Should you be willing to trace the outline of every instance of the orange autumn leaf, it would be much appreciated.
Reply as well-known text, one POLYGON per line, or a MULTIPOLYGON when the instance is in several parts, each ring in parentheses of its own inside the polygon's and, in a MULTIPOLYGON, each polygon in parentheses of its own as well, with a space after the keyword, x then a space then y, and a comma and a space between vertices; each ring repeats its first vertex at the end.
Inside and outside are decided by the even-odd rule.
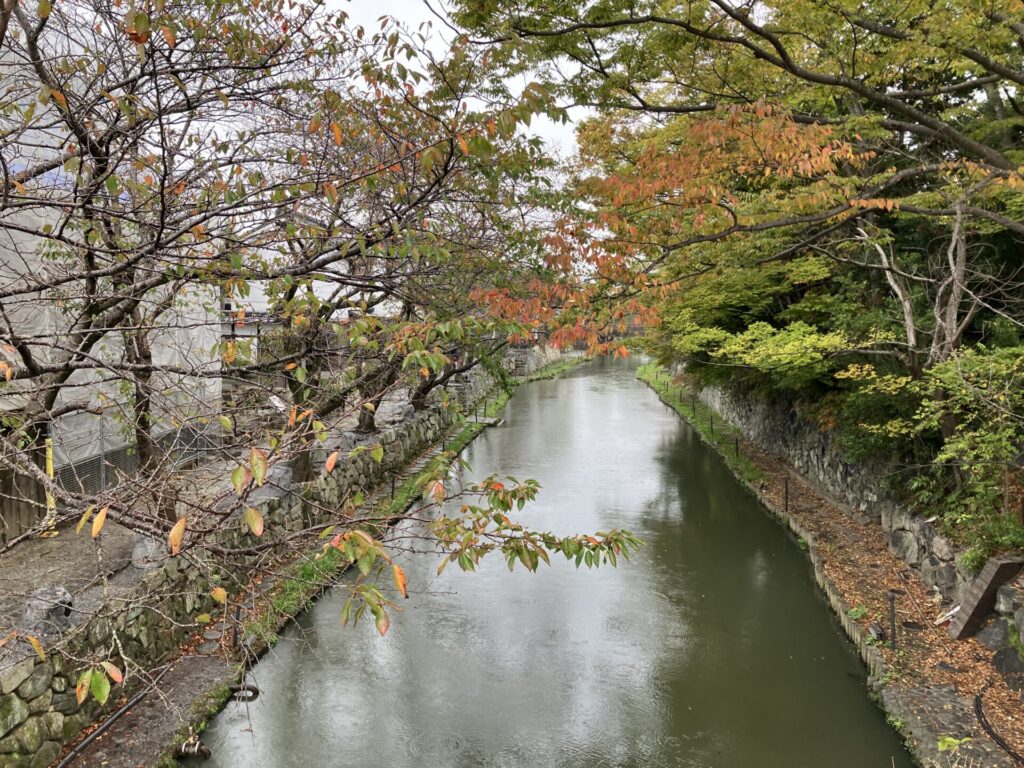
POLYGON ((46 662, 46 655, 39 639, 32 635, 25 635, 26 639, 33 649, 41 662, 46 662))
POLYGON ((75 690, 77 703, 80 705, 84 702, 88 694, 91 683, 91 680, 93 672, 90 668, 80 676, 77 682, 75 690))
POLYGON ((392 573, 394 582, 397 590, 407 599, 409 598, 406 576, 404 571, 398 564, 392 564, 392 573))
POLYGON ((336 450, 328 457, 325 463, 325 471, 329 474, 333 471, 335 467, 339 457, 340 451, 336 450))
POLYGON ((245 522, 250 531, 257 537, 263 536, 264 528, 264 520, 261 513, 256 508, 248 507, 245 512, 245 522))
POLYGON ((172 528, 168 536, 168 541, 171 551, 172 556, 176 556, 180 551, 186 528, 186 518, 180 518, 172 528))
POLYGON ((100 534, 104 526, 109 508, 108 506, 101 509, 93 520, 91 532, 92 538, 96 539, 100 534))

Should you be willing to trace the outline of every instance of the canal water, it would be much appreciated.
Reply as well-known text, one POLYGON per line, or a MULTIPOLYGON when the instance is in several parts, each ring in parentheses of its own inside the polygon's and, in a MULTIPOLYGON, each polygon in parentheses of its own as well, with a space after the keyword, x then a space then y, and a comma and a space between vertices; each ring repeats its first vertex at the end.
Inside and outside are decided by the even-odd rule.
POLYGON ((466 450, 470 479, 495 473, 539 480, 543 487, 539 499, 518 515, 532 527, 566 533, 627 527, 647 542, 631 562, 595 571, 578 571, 560 556, 534 574, 509 570, 498 558, 470 575, 451 567, 436 577, 436 553, 402 553, 412 595, 381 639, 370 622, 344 630, 338 622, 343 598, 338 590, 317 602, 249 675, 263 693, 253 704, 230 703, 203 738, 215 752, 207 768, 600 768, 908 768, 912 763, 881 712, 867 697, 864 670, 816 589, 805 553, 732 477, 718 457, 635 376, 635 363, 607 361, 591 363, 568 377, 521 386, 504 413, 504 425, 490 429, 466 450))

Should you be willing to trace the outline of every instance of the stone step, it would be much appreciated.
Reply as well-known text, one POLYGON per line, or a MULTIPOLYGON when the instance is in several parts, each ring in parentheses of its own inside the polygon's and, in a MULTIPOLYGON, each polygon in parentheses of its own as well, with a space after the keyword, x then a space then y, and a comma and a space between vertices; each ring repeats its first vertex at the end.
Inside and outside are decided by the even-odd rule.
POLYGON ((987 617, 994 609, 997 592, 1002 585, 1014 578, 1024 569, 1024 559, 1009 557, 989 559, 979 574, 974 578, 958 612, 954 615, 949 628, 950 635, 956 639, 963 639, 971 636, 979 630, 987 617))

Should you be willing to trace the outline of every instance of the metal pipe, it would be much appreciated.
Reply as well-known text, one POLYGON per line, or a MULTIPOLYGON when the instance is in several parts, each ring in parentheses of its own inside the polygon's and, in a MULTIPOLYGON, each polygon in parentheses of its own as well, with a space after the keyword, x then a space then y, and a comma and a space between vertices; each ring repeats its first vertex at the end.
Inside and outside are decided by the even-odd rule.
POLYGON ((235 614, 232 629, 232 649, 238 649, 240 619, 241 611, 241 606, 240 602, 235 604, 235 614))
POLYGON ((73 762, 86 746, 103 733, 121 716, 137 704, 147 695, 154 690, 162 678, 172 666, 168 663, 154 679, 150 685, 131 699, 88 735, 78 744, 57 764, 56 768, 65 768, 73 762))
POLYGON ((253 701, 260 696, 260 691, 257 686, 247 683, 242 683, 229 686, 229 689, 237 700, 246 701, 253 701), (249 694, 244 697, 239 694, 249 694))
POLYGON ((212 757, 212 751, 209 746, 203 743, 198 736, 193 736, 187 741, 178 746, 175 753, 175 757, 199 757, 205 760, 212 757))

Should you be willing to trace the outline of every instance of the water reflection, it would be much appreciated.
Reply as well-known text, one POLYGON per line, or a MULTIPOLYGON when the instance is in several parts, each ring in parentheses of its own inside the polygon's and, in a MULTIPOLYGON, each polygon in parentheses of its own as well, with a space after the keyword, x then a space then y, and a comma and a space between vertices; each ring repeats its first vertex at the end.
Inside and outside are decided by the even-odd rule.
POLYGON ((881 714, 866 698, 862 670, 815 590, 804 555, 692 433, 639 382, 629 364, 606 361, 568 378, 523 386, 507 409, 506 423, 472 444, 467 455, 478 478, 495 472, 540 480, 542 496, 520 515, 532 526, 563 532, 629 527, 648 542, 633 562, 619 568, 580 573, 562 559, 536 574, 510 573, 497 559, 471 575, 450 569, 437 578, 435 555, 403 555, 413 595, 386 638, 378 638, 369 624, 346 632, 338 626, 341 599, 326 596, 251 674, 264 693, 253 705, 229 705, 205 737, 215 751, 210 767, 413 766, 431 768, 557 766, 566 768, 692 766, 709 768, 829 766, 855 768, 911 765, 881 714))

